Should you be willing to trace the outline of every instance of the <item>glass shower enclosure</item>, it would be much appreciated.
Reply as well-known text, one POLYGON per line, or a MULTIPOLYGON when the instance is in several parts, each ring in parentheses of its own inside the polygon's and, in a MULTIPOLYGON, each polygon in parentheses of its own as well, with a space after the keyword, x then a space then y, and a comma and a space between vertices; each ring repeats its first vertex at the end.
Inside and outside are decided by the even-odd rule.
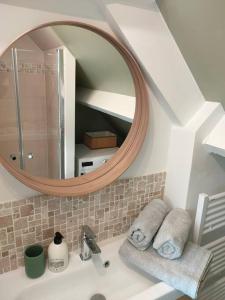
MULTIPOLYGON (((8 94, 12 93, 5 103, 10 112, 10 121, 5 117, 5 127, 4 134, 0 133, 0 141, 1 147, 5 148, 4 154, 6 159, 10 160, 16 166, 27 171, 32 175, 57 179, 64 179, 74 177, 75 136, 75 60, 66 48, 63 47, 44 51, 39 51, 15 48, 11 48, 11 58, 8 57, 5 63, 11 65, 10 71, 7 78, 8 82, 8 94), (71 62, 74 64, 74 68, 71 68, 71 62), (8 132, 10 137, 6 137, 8 132), (65 81, 70 79, 69 83, 65 81), (68 64, 70 67, 68 71, 68 64)), ((0 94, 0 101, 3 101, 0 94)))

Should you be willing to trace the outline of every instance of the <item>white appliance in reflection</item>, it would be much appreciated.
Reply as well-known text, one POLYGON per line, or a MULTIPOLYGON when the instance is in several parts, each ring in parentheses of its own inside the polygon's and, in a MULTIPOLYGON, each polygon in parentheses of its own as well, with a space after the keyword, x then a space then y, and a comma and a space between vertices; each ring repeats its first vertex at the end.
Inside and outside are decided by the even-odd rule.
POLYGON ((76 148, 75 153, 76 154, 75 159, 75 175, 77 176, 81 176, 89 173, 94 171, 108 161, 115 154, 119 147, 100 149, 92 150, 82 144, 76 144, 76 148))

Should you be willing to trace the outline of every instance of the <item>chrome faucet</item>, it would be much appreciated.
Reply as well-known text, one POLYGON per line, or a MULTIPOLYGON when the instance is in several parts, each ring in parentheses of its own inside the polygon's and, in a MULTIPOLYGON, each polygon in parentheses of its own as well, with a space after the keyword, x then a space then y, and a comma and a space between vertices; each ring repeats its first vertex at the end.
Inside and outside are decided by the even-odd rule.
POLYGON ((96 237, 94 233, 89 226, 85 225, 81 227, 81 235, 80 239, 81 243, 81 251, 80 256, 81 260, 85 261, 90 259, 92 256, 92 254, 97 254, 101 253, 101 250, 95 241, 96 237))

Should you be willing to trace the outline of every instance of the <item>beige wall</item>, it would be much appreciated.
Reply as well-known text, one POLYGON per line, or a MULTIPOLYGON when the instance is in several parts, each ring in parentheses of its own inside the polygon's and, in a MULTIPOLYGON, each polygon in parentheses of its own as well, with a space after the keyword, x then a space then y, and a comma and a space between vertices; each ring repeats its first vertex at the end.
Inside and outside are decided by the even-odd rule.
POLYGON ((225 37, 225 0, 218 0, 214 1, 210 0, 157 0, 157 2, 170 30, 171 30, 173 35, 199 86, 207 100, 212 101, 220 101, 225 107, 225 37))

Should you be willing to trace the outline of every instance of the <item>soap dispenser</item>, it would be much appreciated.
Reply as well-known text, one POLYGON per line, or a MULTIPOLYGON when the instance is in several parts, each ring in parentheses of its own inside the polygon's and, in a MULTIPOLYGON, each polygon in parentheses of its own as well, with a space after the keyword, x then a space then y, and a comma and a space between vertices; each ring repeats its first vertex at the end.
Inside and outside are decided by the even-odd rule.
POLYGON ((68 252, 68 248, 67 243, 63 240, 64 238, 60 232, 56 232, 54 238, 54 239, 48 248, 48 267, 50 271, 55 272, 60 272, 64 270, 68 265, 69 257, 68 252))

